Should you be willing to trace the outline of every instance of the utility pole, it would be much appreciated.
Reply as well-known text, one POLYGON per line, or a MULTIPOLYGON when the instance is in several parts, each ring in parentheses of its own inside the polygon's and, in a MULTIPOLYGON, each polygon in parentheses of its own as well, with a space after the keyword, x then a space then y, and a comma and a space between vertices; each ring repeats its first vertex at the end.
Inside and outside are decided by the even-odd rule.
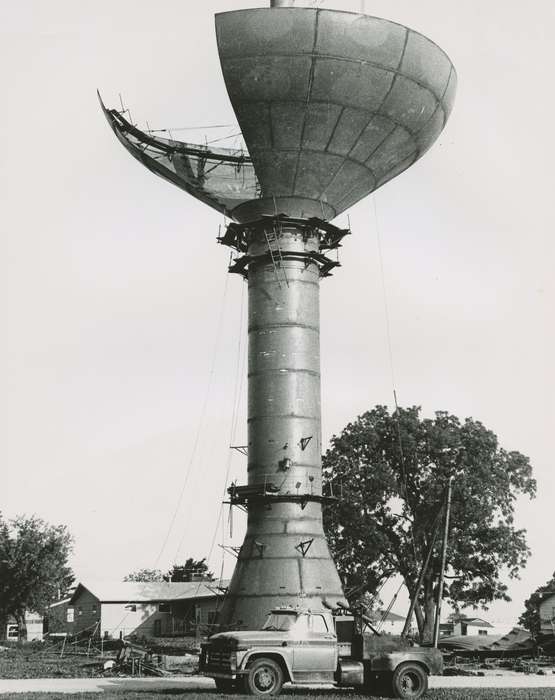
POLYGON ((441 610, 442 604, 444 580, 448 540, 452 492, 452 488, 454 477, 450 475, 448 483, 445 518, 444 525, 444 531, 442 547, 441 567, 439 581, 437 599, 435 623, 434 627, 433 646, 437 649, 439 638, 441 610))

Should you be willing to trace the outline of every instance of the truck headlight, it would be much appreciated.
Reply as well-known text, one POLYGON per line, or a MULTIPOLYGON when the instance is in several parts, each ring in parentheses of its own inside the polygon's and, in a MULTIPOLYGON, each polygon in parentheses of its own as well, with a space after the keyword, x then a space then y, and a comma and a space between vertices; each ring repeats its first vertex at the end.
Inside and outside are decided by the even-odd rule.
POLYGON ((237 669, 237 652, 231 652, 229 656, 229 660, 230 672, 235 673, 237 669))

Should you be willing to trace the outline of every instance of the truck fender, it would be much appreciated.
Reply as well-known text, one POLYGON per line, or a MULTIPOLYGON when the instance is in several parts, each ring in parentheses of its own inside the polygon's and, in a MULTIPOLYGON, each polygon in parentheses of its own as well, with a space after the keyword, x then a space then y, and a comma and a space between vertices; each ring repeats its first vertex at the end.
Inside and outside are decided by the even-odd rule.
POLYGON ((394 672, 395 670, 400 664, 409 662, 420 665, 425 671, 429 675, 431 672, 430 666, 422 656, 417 654, 411 654, 404 651, 400 653, 391 652, 387 654, 373 658, 371 662, 371 670, 381 672, 394 672))
POLYGON ((278 662, 283 668, 286 681, 293 681, 294 679, 290 661, 280 647, 269 647, 262 649, 255 649, 245 655, 238 670, 239 673, 244 672, 250 660, 262 657, 271 658, 278 662))

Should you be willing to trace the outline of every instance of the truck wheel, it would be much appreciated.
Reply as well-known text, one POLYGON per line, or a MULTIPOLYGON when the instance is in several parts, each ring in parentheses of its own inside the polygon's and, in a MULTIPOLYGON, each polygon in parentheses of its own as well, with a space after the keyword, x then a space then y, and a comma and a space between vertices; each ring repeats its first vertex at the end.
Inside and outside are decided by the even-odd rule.
POLYGON ((426 671, 418 664, 412 663, 404 663, 399 665, 393 673, 392 684, 393 697, 395 698, 416 700, 422 697, 428 688, 428 679, 426 671))
POLYGON ((282 669, 278 663, 272 659, 268 658, 257 658, 247 667, 247 673, 243 678, 243 692, 250 695, 261 696, 270 696, 279 694, 283 685, 284 679, 284 675, 282 669))
POLYGON ((237 687, 235 681, 231 679, 219 678, 214 679, 217 691, 224 694, 228 695, 237 692, 237 687))

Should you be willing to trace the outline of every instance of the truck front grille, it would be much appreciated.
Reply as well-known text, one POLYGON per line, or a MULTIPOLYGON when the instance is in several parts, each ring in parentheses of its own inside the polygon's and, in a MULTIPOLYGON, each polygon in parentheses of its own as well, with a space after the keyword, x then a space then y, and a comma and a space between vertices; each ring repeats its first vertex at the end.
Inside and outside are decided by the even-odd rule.
POLYGON ((221 669, 231 669, 231 653, 229 650, 221 649, 222 650, 214 649, 210 649, 207 654, 207 666, 220 668, 221 669))

